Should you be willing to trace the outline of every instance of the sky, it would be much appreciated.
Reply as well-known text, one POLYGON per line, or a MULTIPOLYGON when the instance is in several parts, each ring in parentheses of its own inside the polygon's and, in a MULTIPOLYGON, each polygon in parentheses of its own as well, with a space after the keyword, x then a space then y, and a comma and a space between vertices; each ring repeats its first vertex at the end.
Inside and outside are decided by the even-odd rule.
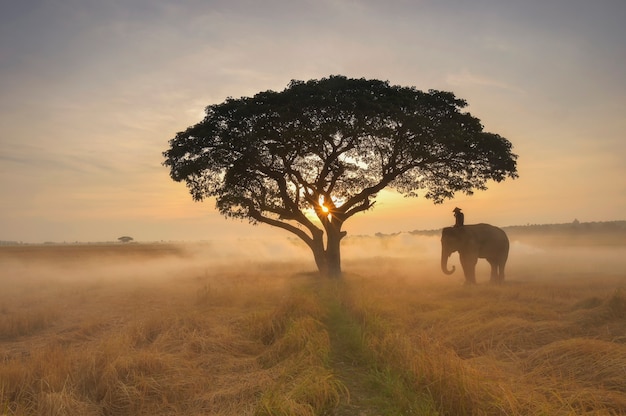
POLYGON ((289 235, 269 226, 225 219, 216 212, 213 201, 194 202, 183 184, 172 181, 161 156, 176 133, 202 120, 205 106, 267 90, 282 91, 292 79, 307 80, 339 75, 387 80, 390 84, 451 91, 469 103, 467 110, 482 121, 486 131, 499 134, 511 141, 518 158, 519 179, 487 184, 489 189, 470 196, 462 194, 438 206, 423 198, 404 198, 392 192, 382 192, 373 210, 351 218, 343 227, 351 235, 435 229, 454 224, 452 209, 457 206, 464 210, 466 223, 488 222, 500 226, 534 224, 626 220, 626 9, 625 0, 472 0, 264 0, 46 0, 16 1, 0 0, 0 241, 42 242, 113 241, 126 234, 138 241, 208 240, 289 235))

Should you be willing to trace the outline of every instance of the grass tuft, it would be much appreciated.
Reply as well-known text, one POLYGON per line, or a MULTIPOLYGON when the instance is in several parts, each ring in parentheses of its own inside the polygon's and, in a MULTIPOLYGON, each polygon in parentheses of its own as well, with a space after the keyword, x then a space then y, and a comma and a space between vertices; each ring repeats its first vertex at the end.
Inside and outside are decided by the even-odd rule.
POLYGON ((53 311, 47 308, 39 308, 26 311, 22 310, 17 310, 12 312, 7 309, 0 316, 0 340, 11 340, 21 336, 32 335, 53 325, 59 315, 53 311))
POLYGON ((626 346, 610 342, 600 340, 576 338, 554 342, 533 352, 524 363, 532 374, 544 377, 555 378, 577 383, 583 386, 590 387, 601 386, 605 389, 626 393, 626 354, 626 346))
POLYGON ((606 307, 608 314, 608 318, 616 320, 622 320, 626 319, 626 295, 622 289, 617 289, 608 300, 606 303, 606 307))

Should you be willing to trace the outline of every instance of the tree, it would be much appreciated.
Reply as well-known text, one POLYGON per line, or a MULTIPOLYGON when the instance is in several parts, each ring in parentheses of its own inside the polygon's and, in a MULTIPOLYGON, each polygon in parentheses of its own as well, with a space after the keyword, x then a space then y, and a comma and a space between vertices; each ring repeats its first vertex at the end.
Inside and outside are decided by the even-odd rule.
POLYGON ((123 237, 119 237, 118 240, 123 243, 128 243, 134 240, 132 237, 128 236, 121 236, 123 237))
POLYGON ((480 120, 461 110, 468 104, 450 92, 432 90, 424 92, 412 87, 395 86, 383 81, 332 76, 318 80, 293 81, 281 92, 269 91, 261 92, 252 97, 228 98, 224 103, 207 106, 204 120, 179 133, 169 142, 170 148, 163 153, 173 181, 185 181, 195 201, 215 197, 218 211, 226 217, 244 219, 281 228, 296 235, 310 247, 320 274, 334 277, 341 276, 340 242, 345 235, 344 223, 355 214, 372 209, 378 192, 387 187, 408 196, 417 196, 417 190, 438 204, 458 192, 470 194, 476 189, 485 190, 487 180, 501 181, 508 177, 517 178, 516 157, 509 141, 496 134, 484 132, 480 120))

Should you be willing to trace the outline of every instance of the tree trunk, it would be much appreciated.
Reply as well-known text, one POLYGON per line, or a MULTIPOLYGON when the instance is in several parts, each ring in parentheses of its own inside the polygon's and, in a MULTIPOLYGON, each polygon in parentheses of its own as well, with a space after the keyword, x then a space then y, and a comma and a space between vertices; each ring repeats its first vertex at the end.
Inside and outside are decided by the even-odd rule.
POLYGON ((326 259, 327 267, 327 276, 331 278, 340 278, 342 274, 341 267, 340 243, 342 236, 340 233, 329 233, 327 237, 326 259))
POLYGON ((333 222, 329 221, 325 223, 326 237, 326 251, 325 249, 327 270, 326 276, 330 278, 341 278, 342 275, 340 245, 341 241, 346 234, 346 232, 341 230, 343 222, 333 216, 333 222))
POLYGON ((320 230, 319 234, 314 235, 312 243, 308 243, 311 249, 319 272, 322 277, 339 278, 342 276, 341 264, 340 245, 342 239, 347 233, 340 230, 340 226, 335 225, 334 227, 326 227, 326 244, 324 247, 324 233, 320 230))
POLYGON ((323 241, 323 234, 320 230, 320 232, 314 235, 312 244, 309 245, 313 253, 314 259, 319 272, 321 276, 326 277, 328 274, 328 263, 323 241))

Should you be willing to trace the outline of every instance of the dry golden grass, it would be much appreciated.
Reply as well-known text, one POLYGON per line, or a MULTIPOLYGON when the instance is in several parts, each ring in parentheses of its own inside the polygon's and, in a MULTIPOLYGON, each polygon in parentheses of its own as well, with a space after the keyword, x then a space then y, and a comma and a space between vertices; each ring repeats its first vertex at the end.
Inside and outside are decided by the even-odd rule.
POLYGON ((344 299, 345 305, 364 328, 370 348, 375 352, 378 363, 384 363, 397 372, 404 372, 405 379, 417 389, 431 393, 442 415, 533 415, 626 414, 626 298, 622 289, 626 284, 626 275, 599 275, 595 279, 555 280, 524 282, 516 281, 500 286, 480 285, 476 287, 452 286, 443 279, 437 282, 397 274, 381 280, 379 276, 362 273, 347 277, 344 299))
POLYGON ((479 265, 477 287, 465 287, 461 275, 444 276, 439 272, 437 239, 416 238, 413 246, 405 235, 402 240, 355 240, 346 246, 345 279, 340 282, 321 281, 302 271, 312 270, 312 264, 259 261, 251 258, 214 258, 214 247, 155 245, 0 247, 0 382, 0 415, 337 415, 360 414, 526 415, 626 415, 626 259, 619 247, 600 253, 580 249, 571 261, 564 250, 538 251, 514 242, 507 281, 502 287, 487 284, 488 269, 479 265), (401 407, 385 406, 380 400, 398 401, 409 392, 416 394, 401 407), (350 380, 349 376, 368 377, 368 373, 379 377, 373 385, 367 380, 350 380), (380 401, 366 399, 377 394, 380 401))
POLYGON ((319 321, 322 308, 298 292, 298 284, 292 281, 293 270, 281 264, 266 264, 261 271, 249 274, 249 265, 224 268, 213 264, 193 263, 185 250, 136 245, 103 249, 104 260, 98 257, 98 250, 91 246, 37 247, 4 251, 0 256, 13 266, 0 276, 1 284, 8 289, 0 295, 2 310, 0 325, 0 414, 21 415, 111 415, 208 414, 215 415, 294 414, 309 415, 335 405, 345 390, 325 366, 328 336, 319 321))

